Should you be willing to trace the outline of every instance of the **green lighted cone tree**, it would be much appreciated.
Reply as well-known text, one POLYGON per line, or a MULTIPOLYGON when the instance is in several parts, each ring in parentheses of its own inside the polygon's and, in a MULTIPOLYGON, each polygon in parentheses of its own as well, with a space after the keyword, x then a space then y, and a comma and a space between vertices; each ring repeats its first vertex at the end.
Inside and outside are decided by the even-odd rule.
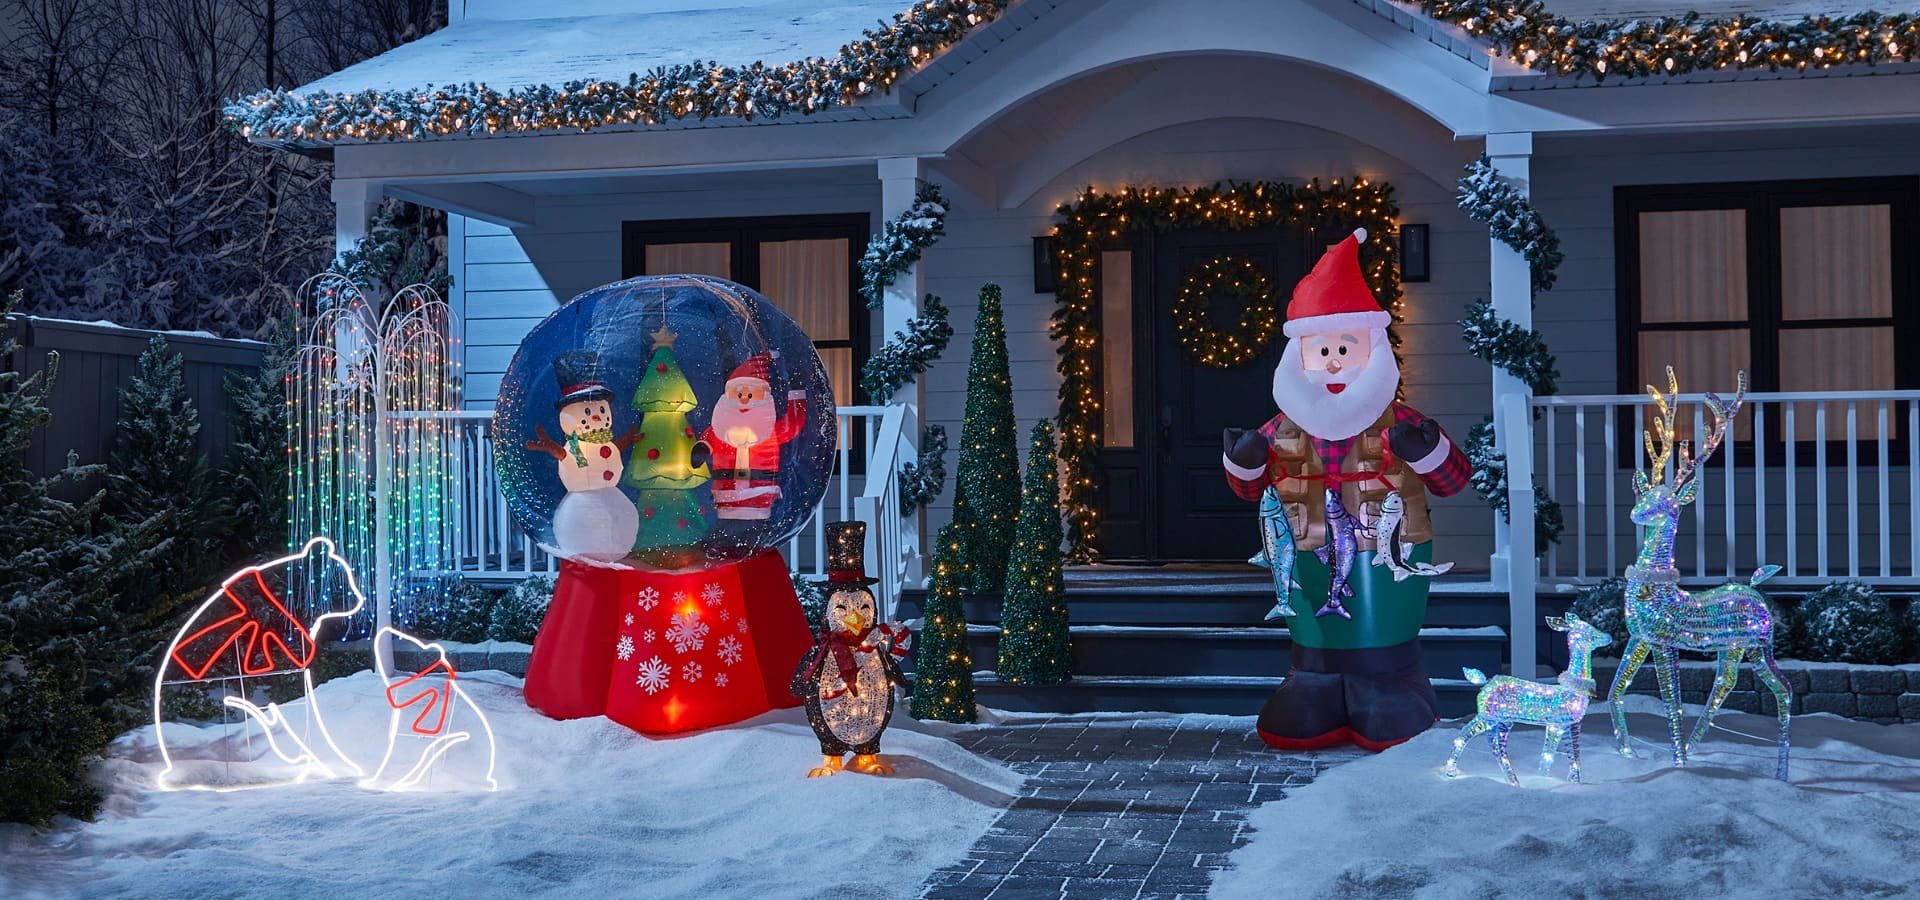
POLYGON ((664 326, 653 334, 655 349, 632 399, 632 407, 641 413, 638 439, 632 447, 622 483, 637 489, 636 504, 641 519, 633 553, 649 564, 669 568, 684 564, 697 552, 696 543, 708 527, 696 489, 710 479, 707 465, 694 466, 690 460, 695 437, 686 415, 697 407, 697 399, 673 351, 674 334, 664 326))
POLYGON ((981 288, 967 379, 966 413, 963 422, 957 468, 954 521, 959 528, 960 560, 965 568, 965 586, 972 591, 991 591, 1003 587, 1020 499, 1019 471, 1015 443, 1015 424, 1001 304, 1001 288, 989 282, 981 288))
POLYGON ((915 718, 967 723, 975 721, 976 715, 971 655, 967 643, 967 626, 964 613, 961 581, 964 573, 960 558, 960 531, 956 524, 947 524, 938 532, 924 611, 924 623, 915 640, 915 677, 909 713, 915 718))
POLYGON ((1018 684, 1058 684, 1072 680, 1068 606, 1063 581, 1062 537, 1054 435, 1051 421, 1043 418, 1033 426, 1023 500, 1007 572, 1002 607, 997 673, 1002 682, 1018 684))

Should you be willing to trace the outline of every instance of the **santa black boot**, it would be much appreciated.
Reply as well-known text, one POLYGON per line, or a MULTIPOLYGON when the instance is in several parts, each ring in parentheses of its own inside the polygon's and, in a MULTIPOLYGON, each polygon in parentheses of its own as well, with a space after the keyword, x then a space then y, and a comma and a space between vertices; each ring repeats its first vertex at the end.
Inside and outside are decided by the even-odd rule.
POLYGON ((1280 687, 1268 698, 1257 720, 1257 729, 1262 740, 1275 749, 1294 751, 1319 749, 1344 743, 1350 739, 1342 674, 1318 670, 1324 665, 1324 650, 1297 646, 1293 648, 1294 665, 1280 687))
POLYGON ((1344 682, 1344 689, 1348 723, 1354 743, 1371 751, 1378 752, 1407 740, 1431 727, 1437 718, 1438 703, 1430 681, 1421 664, 1418 638, 1397 645, 1344 652, 1352 655, 1344 682))

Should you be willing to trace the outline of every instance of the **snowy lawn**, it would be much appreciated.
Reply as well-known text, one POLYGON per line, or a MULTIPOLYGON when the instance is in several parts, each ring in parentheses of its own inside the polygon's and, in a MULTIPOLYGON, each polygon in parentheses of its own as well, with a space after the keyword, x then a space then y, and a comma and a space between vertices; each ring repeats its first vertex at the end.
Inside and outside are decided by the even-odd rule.
MULTIPOLYGON (((159 765, 151 725, 121 736, 97 770, 110 795, 98 821, 37 833, 21 826, 0 826, 0 897, 109 897, 268 896, 279 898, 379 896, 462 897, 894 897, 909 894, 934 870, 958 860, 1017 792, 1023 777, 926 732, 901 713, 883 741, 884 757, 898 768, 891 778, 851 773, 808 781, 804 773, 819 761, 818 745, 800 709, 780 711, 731 727, 665 739, 649 739, 602 718, 556 723, 524 707, 517 677, 475 671, 459 680, 490 719, 498 740, 498 792, 374 792, 340 781, 226 792, 154 790, 159 765)), ((333 733, 343 746, 363 738, 384 745, 386 708, 374 673, 364 672, 319 687, 333 733)), ((219 725, 203 730, 171 725, 167 739, 175 757, 213 757, 219 725)))
POLYGON ((1742 735, 1769 735, 1777 729, 1774 718, 1723 712, 1685 771, 1670 768, 1665 720, 1654 697, 1631 697, 1629 727, 1639 759, 1618 756, 1603 702, 1584 720, 1583 785, 1565 783, 1562 757, 1553 778, 1536 775, 1541 729, 1520 726, 1510 746, 1522 788, 1507 785, 1482 736, 1471 741, 1458 779, 1440 775, 1460 723, 1446 723, 1404 745, 1340 767, 1252 813, 1253 839, 1230 857, 1234 866, 1215 882, 1214 895, 1233 898, 1308 897, 1846 897, 1910 896, 1920 882, 1920 724, 1882 726, 1817 714, 1794 719, 1791 784, 1773 781, 1774 746, 1742 735))

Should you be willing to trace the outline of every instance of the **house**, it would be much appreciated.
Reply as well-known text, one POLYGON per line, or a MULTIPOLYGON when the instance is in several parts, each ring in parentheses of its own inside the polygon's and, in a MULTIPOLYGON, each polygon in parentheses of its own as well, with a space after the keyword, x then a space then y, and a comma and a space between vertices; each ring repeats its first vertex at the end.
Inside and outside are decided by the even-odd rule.
MULTIPOLYGON (((1442 552, 1513 598, 1514 654, 1529 656, 1535 585, 1604 577, 1632 561, 1635 535, 1624 516, 1646 408, 1639 389, 1675 365, 1682 390, 1730 391, 1743 368, 1755 393, 1681 538, 1688 577, 1720 578, 1775 561, 1803 584, 1850 576, 1914 582, 1920 370, 1904 348, 1919 337, 1920 27, 1911 15, 1875 16, 1863 0, 1763 0, 1713 5, 1696 24, 1678 0, 1556 0, 1510 3, 1371 0, 922 0, 832 0, 800 6, 756 0, 573 0, 550 5, 466 0, 446 29, 285 94, 239 100, 234 118, 255 143, 332 158, 341 246, 361 235, 370 204, 392 196, 449 210, 454 307, 466 323, 466 403, 484 409, 522 334, 574 293, 628 276, 675 270, 723 275, 760 289, 810 329, 848 407, 861 361, 913 315, 926 292, 945 298, 959 333, 944 359, 899 399, 909 445, 926 422, 959 433, 967 343, 982 282, 1002 285, 1017 415, 1023 424, 1062 413, 1061 355, 1048 329, 1063 296, 1037 239, 1055 234, 1062 207, 1129 190, 1275 181, 1311 200, 1386 202, 1400 258, 1400 343, 1407 395, 1456 437, 1497 414, 1515 524, 1509 527, 1471 492, 1435 503, 1442 552), (1484 153, 1557 232, 1565 258, 1552 289, 1532 300, 1527 262, 1456 205, 1456 178, 1484 153), (861 248, 928 181, 952 201, 944 236, 871 313, 856 294, 861 248), (1517 325, 1536 327, 1557 358, 1559 396, 1547 398, 1469 354, 1458 323, 1480 297, 1517 325), (1534 566, 1531 480, 1559 503, 1566 530, 1534 566), (737 88, 732 68, 819 60, 737 88), (904 42, 861 37, 891 26, 904 42)), ((1227 254, 1250 257, 1283 293, 1360 212, 1273 217, 1244 229, 1112 227, 1084 264, 1093 275, 1086 391, 1099 398, 1089 544, 1112 560, 1240 560, 1253 548, 1246 507, 1221 484, 1219 430, 1267 419, 1270 361, 1228 370, 1185 364, 1168 319, 1184 275, 1198 261, 1227 254)), ((916 542, 950 515, 951 490, 903 533, 891 579, 916 572, 916 542)))

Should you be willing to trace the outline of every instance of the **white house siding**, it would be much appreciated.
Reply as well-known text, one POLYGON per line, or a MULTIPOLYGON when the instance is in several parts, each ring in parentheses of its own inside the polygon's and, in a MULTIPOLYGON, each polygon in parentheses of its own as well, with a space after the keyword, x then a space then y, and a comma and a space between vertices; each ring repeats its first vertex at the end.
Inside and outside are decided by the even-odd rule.
MULTIPOLYGON (((1114 145, 1068 167, 1015 209, 987 209, 970 196, 957 195, 945 238, 925 256, 926 289, 941 296, 953 310, 956 331, 953 347, 925 379, 927 420, 944 425, 956 446, 965 404, 965 369, 981 282, 994 281, 1002 285, 1010 364, 1023 458, 1026 431, 1036 419, 1057 414, 1057 355, 1046 331, 1057 297, 1033 293, 1031 238, 1053 228, 1056 205, 1072 200, 1087 184, 1110 190, 1124 184, 1205 185, 1224 180, 1328 181, 1357 175, 1394 184, 1403 221, 1431 224, 1432 281, 1406 286, 1406 323, 1401 327, 1409 399, 1459 438, 1489 410, 1490 380, 1487 367, 1466 354, 1456 322, 1475 298, 1486 295, 1489 250, 1484 230, 1455 209, 1452 184, 1437 181, 1405 162, 1407 157, 1448 160, 1437 167, 1452 172, 1474 156, 1475 148, 1449 142, 1411 143, 1392 152, 1310 125, 1282 121, 1228 118, 1164 128, 1114 145)), ((1445 542, 1442 552, 1468 569, 1486 569, 1493 531, 1487 508, 1470 493, 1435 502, 1436 525, 1445 542)), ((1255 396, 1244 399, 1247 425, 1258 425, 1276 412, 1270 397, 1255 396)), ((951 485, 929 511, 929 532, 951 518, 951 485)))
MULTIPOLYGON (((1693 136, 1542 140, 1531 165, 1535 204, 1560 236, 1566 257, 1555 289, 1538 297, 1534 320, 1557 357, 1563 394, 1617 394, 1614 193, 1615 186, 1920 175, 1920 159, 1911 150, 1920 133, 1910 128, 1808 128, 1803 130, 1693 136)), ((1751 543, 1735 554, 1732 570, 1741 576, 1761 562, 1786 563, 1785 481, 1776 455, 1767 487, 1768 554, 1764 561, 1753 556, 1751 543)), ((1829 465, 1842 470, 1828 479, 1829 533, 1835 570, 1845 572, 1844 547, 1847 543, 1844 455, 1829 454, 1829 465)), ((1704 527, 1710 569, 1726 572, 1722 483, 1717 468, 1705 486, 1709 508, 1704 527)), ((1902 464, 1892 476, 1893 561, 1897 569, 1906 565, 1909 529, 1907 472, 1902 464)), ((1815 552, 1813 478, 1803 470, 1797 484, 1800 520, 1796 535, 1801 571, 1812 565, 1815 552)), ((1568 502, 1573 495, 1571 418, 1561 419, 1555 441, 1561 474, 1550 490, 1568 502)), ((1594 508, 1587 521, 1590 572, 1606 575, 1605 510, 1594 508)), ((1613 548, 1619 565, 1631 560, 1633 536, 1624 519, 1631 492, 1616 484, 1620 507, 1612 515, 1620 529, 1613 548)), ((1731 390, 1733 372, 1679 372, 1682 391, 1731 390)), ((1756 515, 1750 474, 1737 488, 1736 521, 1749 532, 1756 515)), ((1862 518, 1877 519, 1878 474, 1862 470, 1862 518)), ((1683 569, 1695 562, 1694 517, 1688 516, 1679 549, 1683 569)), ((1864 575, 1878 572, 1878 540, 1866 539, 1864 575)), ((1589 497, 1602 497, 1602 476, 1589 469, 1589 497)), ((1574 553, 1575 523, 1570 520, 1562 554, 1574 553)), ((1537 465, 1544 465, 1545 433, 1538 435, 1537 465)), ((1829 420, 1830 433, 1841 438, 1844 422, 1829 420)), ((1622 440, 1638 440, 1638 434, 1622 434, 1622 440)), ((1588 428, 1599 429, 1597 416, 1588 428)))

